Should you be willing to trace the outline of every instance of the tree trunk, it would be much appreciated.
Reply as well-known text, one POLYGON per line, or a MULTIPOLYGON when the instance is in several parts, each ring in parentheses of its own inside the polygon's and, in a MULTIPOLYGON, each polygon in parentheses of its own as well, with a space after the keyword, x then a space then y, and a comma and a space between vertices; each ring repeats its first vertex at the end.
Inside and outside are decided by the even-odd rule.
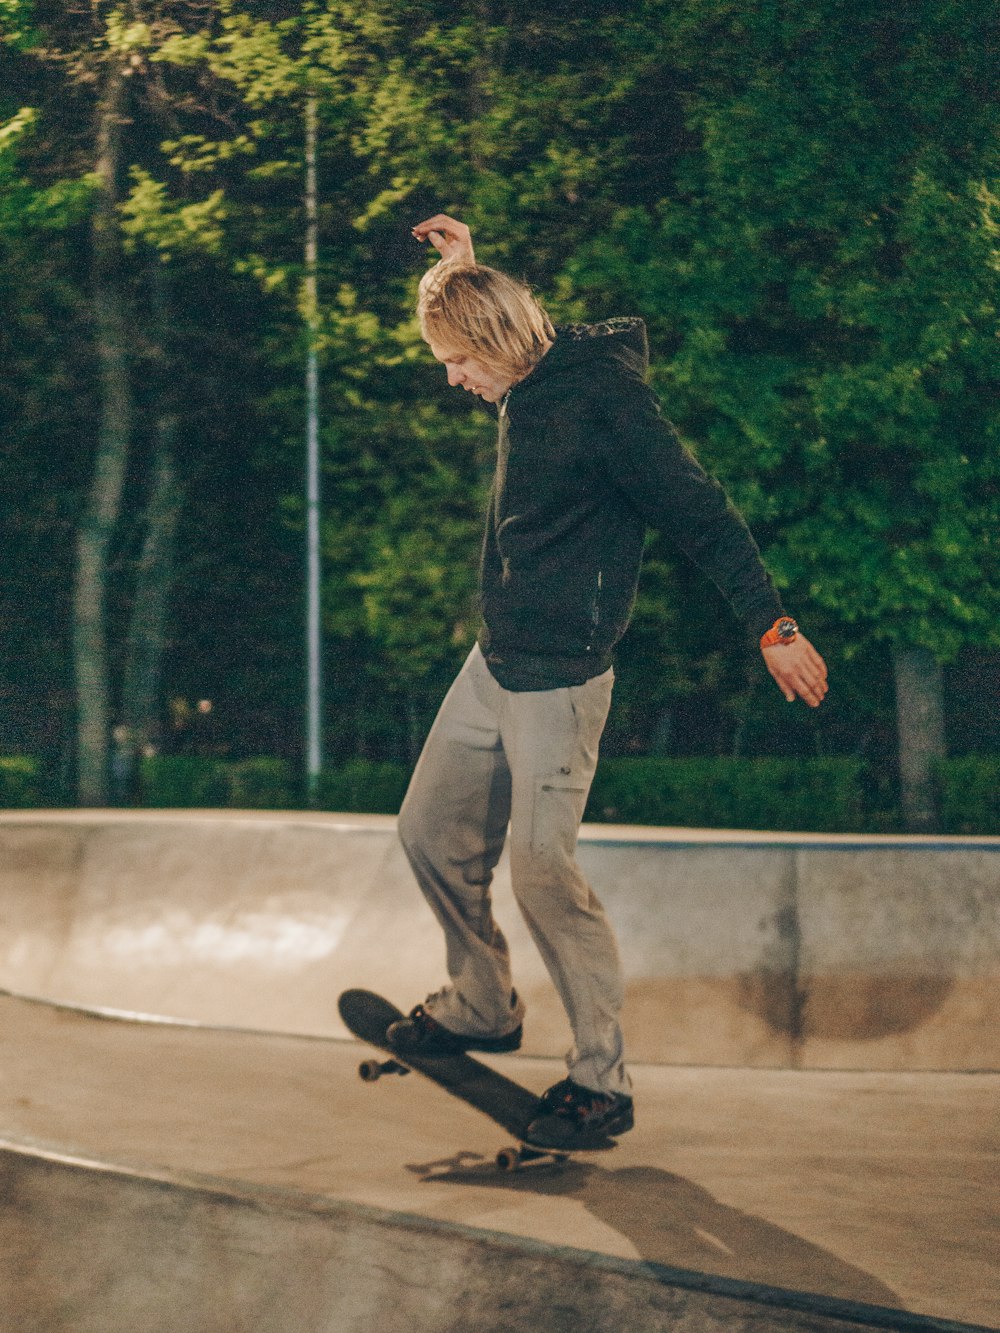
POLYGON ((152 345, 149 371, 154 387, 156 416, 153 453, 144 518, 144 538, 135 568, 131 614, 126 637, 119 725, 113 729, 112 785, 115 804, 137 804, 141 796, 140 761, 160 740, 163 669, 175 568, 176 535, 183 509, 183 496, 178 479, 176 449, 179 426, 179 397, 173 341, 177 323, 171 307, 168 271, 156 254, 148 254, 152 345))
POLYGON ((502 57, 495 30, 496 22, 492 0, 478 0, 474 9, 479 28, 476 52, 469 64, 469 78, 466 99, 469 161, 474 173, 481 174, 490 168, 490 152, 482 128, 490 103, 489 84, 502 57))
POLYGON ((113 769, 115 804, 135 804, 140 793, 139 766, 142 756, 159 740, 162 672, 174 571, 175 538, 182 511, 182 499, 175 466, 176 416, 168 413, 160 416, 146 514, 146 532, 136 572, 132 613, 128 631, 122 691, 121 726, 115 729, 113 769))
POLYGON ((127 326, 121 282, 118 220, 116 212, 121 123, 126 78, 120 64, 110 63, 104 71, 104 85, 97 107, 95 170, 99 185, 92 226, 92 271, 95 342, 101 397, 96 457, 89 496, 78 533, 73 609, 73 646, 77 707, 77 784, 79 805, 104 805, 107 799, 108 761, 109 679, 105 616, 109 553, 119 516, 128 455, 132 413, 127 364, 127 326))
POLYGON ((938 830, 938 815, 933 779, 933 762, 945 757, 943 690, 943 672, 940 664, 928 649, 900 646, 892 650, 896 690, 898 740, 902 806, 906 829, 916 833, 932 833, 938 830))

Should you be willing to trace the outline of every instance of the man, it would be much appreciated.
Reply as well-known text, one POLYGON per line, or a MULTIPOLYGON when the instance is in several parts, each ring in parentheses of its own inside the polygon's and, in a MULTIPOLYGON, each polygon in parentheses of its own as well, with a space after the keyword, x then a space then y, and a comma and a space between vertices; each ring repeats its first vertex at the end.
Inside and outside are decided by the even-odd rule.
POLYGON ((478 641, 442 705, 412 779, 399 819, 399 835, 423 892, 445 932, 449 984, 388 1030, 399 1052, 512 1051, 520 1045, 524 1007, 513 988, 507 944, 491 912, 490 883, 510 828, 512 889, 570 1019, 574 1039, 566 1077, 544 1094, 528 1138, 546 1147, 580 1147, 633 1127, 633 1107, 619 1021, 624 989, 616 941, 604 912, 575 861, 575 846, 612 694, 612 649, 626 629, 634 600, 647 524, 661 529, 718 585, 760 645, 768 668, 786 697, 819 706, 827 690, 825 663, 785 613, 745 523, 680 442, 644 381, 648 360, 644 323, 630 318, 555 328, 527 286, 476 263, 469 229, 441 213, 415 226, 413 236, 432 243, 443 258, 421 281, 418 309, 423 336, 453 385, 497 405, 499 432, 497 468, 487 517, 480 577, 482 625, 478 641))

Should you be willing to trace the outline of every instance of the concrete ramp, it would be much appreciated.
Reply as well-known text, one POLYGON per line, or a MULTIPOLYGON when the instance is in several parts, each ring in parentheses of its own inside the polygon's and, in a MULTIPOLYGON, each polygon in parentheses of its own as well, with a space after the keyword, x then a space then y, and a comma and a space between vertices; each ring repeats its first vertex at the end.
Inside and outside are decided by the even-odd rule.
POLYGON ((0 1149, 0 1177, 5 1195, 18 1203, 0 1262, 0 1290, 6 1287, 19 1314, 16 1333, 115 1333, 140 1329, 145 1333, 409 1333, 579 1333, 668 1333, 849 1333, 881 1327, 914 1333, 962 1333, 969 1325, 605 1256, 359 1205, 205 1178, 181 1179, 50 1160, 0 1149), (68 1238, 65 1219, 86 1216, 87 1227, 68 1238))
MULTIPOLYGON (((865 838, 588 827, 581 832, 580 860, 618 929, 628 985, 625 1021, 629 1054, 635 1060, 758 1067, 1000 1070, 1000 839, 865 838)), ((321 1036, 345 1036, 334 1004, 339 991, 355 984, 383 991, 405 1009, 445 979, 440 931, 417 891, 389 817, 107 811, 0 815, 0 988, 69 1004, 209 1024, 321 1036)), ((571 1041, 562 1011, 513 901, 505 860, 493 888, 497 914, 512 944, 517 986, 529 1003, 525 1051, 559 1056, 571 1041)))
MULTIPOLYGON (((497 1173, 492 1158, 508 1139, 492 1122, 415 1075, 366 1085, 356 1076, 361 1048, 345 1041, 120 1021, 0 995, 0 1329, 6 1333, 495 1333, 817 1330, 845 1325, 908 1330, 1000 1323, 998 1075, 874 1073, 634 1066, 637 1125, 615 1151, 512 1174, 497 1173)), ((503 1071, 539 1093, 562 1074, 558 1061, 499 1056, 503 1071)))

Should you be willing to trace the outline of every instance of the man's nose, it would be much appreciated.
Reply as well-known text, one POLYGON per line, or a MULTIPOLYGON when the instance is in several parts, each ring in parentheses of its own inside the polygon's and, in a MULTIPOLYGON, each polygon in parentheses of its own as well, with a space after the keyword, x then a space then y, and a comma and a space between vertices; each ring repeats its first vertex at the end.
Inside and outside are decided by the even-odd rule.
POLYGON ((464 373, 457 367, 449 365, 447 368, 448 382, 450 386, 454 387, 464 383, 464 373))

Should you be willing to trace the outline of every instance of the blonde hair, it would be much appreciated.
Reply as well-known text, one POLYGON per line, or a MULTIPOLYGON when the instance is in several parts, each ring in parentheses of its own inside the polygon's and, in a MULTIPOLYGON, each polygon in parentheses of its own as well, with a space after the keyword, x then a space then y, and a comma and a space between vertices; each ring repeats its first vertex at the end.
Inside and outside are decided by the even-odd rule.
POLYGON ((417 309, 423 338, 520 377, 527 375, 544 353, 546 342, 556 337, 551 320, 528 287, 497 270, 478 264, 454 260, 441 262, 427 272, 420 282, 417 309))

